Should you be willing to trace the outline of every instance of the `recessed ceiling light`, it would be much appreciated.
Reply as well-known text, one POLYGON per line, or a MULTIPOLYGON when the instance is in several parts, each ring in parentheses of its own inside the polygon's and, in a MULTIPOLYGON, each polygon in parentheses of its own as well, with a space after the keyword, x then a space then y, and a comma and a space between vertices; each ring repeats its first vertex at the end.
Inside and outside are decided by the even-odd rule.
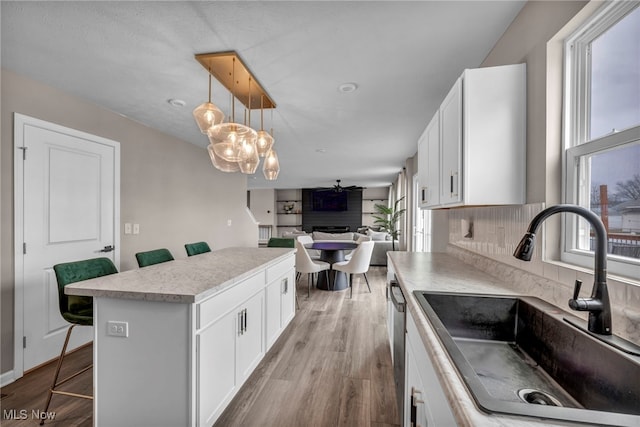
POLYGON ((186 105, 186 102, 182 100, 178 99, 168 99, 167 102, 174 107, 182 108, 183 107, 186 105))
POLYGON ((338 90, 343 93, 348 93, 353 92, 357 90, 358 86, 357 84, 352 82, 347 82, 349 83, 344 83, 339 86, 338 90))

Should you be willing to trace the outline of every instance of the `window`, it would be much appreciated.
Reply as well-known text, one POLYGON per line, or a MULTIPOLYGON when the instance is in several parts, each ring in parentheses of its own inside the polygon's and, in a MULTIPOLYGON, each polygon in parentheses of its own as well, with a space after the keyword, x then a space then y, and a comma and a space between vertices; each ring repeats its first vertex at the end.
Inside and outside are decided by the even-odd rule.
MULTIPOLYGON (((609 272, 640 279, 640 170, 640 9, 638 2, 614 1, 608 3, 565 42, 565 164, 563 172, 565 179, 565 201, 588 208, 600 216, 608 232, 609 272)), ((576 217, 566 215, 562 260, 588 267, 593 265, 594 236, 587 222, 576 217)))

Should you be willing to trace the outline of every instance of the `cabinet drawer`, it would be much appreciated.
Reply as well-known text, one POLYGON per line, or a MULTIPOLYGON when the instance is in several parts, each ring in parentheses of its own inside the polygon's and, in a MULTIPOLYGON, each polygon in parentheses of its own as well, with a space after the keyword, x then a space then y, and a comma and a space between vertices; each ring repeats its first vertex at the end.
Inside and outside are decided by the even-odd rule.
POLYGON ((270 283, 275 280, 287 273, 287 271, 294 267, 295 261, 294 256, 291 256, 286 259, 268 268, 267 271, 266 283, 270 283))
POLYGON ((265 273, 263 271, 242 281, 236 285, 202 302, 197 305, 197 311, 196 328, 200 329, 228 312, 256 293, 263 289, 265 285, 265 273))

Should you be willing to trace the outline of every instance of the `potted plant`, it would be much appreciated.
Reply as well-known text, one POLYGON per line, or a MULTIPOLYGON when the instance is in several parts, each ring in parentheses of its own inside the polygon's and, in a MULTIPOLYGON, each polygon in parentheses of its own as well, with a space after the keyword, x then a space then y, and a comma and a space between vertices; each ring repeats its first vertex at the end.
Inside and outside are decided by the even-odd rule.
POLYGON ((388 232, 392 239, 392 250, 395 250, 395 242, 399 235, 398 222, 406 210, 405 208, 399 209, 399 205, 403 201, 404 197, 403 197, 395 201, 393 207, 386 206, 381 204, 376 204, 374 207, 378 215, 374 215, 373 218, 375 219, 374 224, 379 225, 380 227, 388 232))

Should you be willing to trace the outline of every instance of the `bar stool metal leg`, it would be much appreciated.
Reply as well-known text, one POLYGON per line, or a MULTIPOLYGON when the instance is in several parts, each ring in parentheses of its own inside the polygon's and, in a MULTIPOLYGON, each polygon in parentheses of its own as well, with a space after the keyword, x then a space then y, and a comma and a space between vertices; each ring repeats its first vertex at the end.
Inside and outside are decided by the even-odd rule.
MULTIPOLYGON (((43 412, 46 413, 50 405, 53 394, 57 394, 88 399, 92 401, 93 396, 56 390, 57 387, 63 384, 81 374, 92 368, 92 364, 64 379, 58 382, 58 379, 66 351, 73 328, 78 325, 72 324, 68 329, 63 346, 56 368, 53 381, 48 393, 46 404, 43 412)), ((43 425, 45 420, 41 419, 40 425, 43 425)))

